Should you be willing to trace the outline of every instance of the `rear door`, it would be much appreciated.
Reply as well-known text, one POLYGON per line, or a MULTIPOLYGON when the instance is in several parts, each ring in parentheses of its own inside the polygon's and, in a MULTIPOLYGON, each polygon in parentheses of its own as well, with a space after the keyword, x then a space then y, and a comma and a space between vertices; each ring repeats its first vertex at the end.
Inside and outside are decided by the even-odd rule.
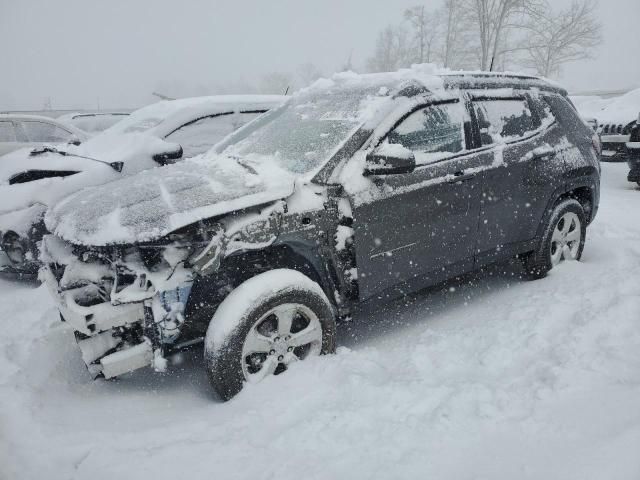
POLYGON ((474 115, 477 122, 477 129, 482 145, 489 148, 493 155, 493 166, 482 173, 482 195, 477 243, 477 264, 481 265, 512 256, 521 251, 534 239, 544 212, 553 193, 562 182, 563 160, 558 158, 557 151, 562 142, 562 136, 549 108, 542 109, 540 101, 523 94, 510 97, 475 97, 472 102, 474 115))
POLYGON ((417 168, 411 173, 375 177, 369 190, 362 196, 352 198, 354 218, 354 236, 361 300, 397 296, 469 270, 473 265, 473 251, 477 227, 481 189, 476 171, 482 162, 491 159, 469 153, 465 124, 470 125, 466 108, 459 100, 419 107, 398 123, 382 142, 401 144, 415 153, 417 168))

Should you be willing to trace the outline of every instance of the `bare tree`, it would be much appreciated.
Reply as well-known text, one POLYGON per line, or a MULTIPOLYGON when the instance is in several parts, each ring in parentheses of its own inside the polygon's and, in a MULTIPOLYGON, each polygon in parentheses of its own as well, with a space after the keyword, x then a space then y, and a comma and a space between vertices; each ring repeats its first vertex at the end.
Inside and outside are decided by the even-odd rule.
POLYGON ((478 62, 481 70, 489 70, 500 55, 523 48, 514 42, 510 35, 514 29, 522 28, 526 22, 529 16, 537 14, 543 10, 544 0, 467 0, 468 9, 472 13, 476 27, 479 41, 478 62))
POLYGON ((410 65, 412 54, 406 29, 401 26, 393 26, 389 25, 381 32, 380 32, 377 39, 374 55, 367 60, 367 70, 374 72, 393 71, 410 65))
POLYGON ((562 65, 568 62, 589 58, 593 50, 601 41, 601 25, 595 17, 596 4, 595 0, 574 0, 570 6, 561 11, 555 11, 550 7, 531 16, 526 26, 529 31, 526 40, 525 55, 526 53, 525 65, 536 69, 538 74, 549 77, 560 73, 562 65))
POLYGON ((414 61, 418 63, 429 63, 434 61, 437 49, 438 41, 441 35, 439 12, 427 11, 424 6, 415 6, 405 10, 404 17, 409 24, 413 33, 415 45, 414 61))
POLYGON ((443 25, 441 62, 444 67, 451 68, 462 68, 467 66, 469 59, 476 47, 472 38, 473 27, 472 23, 473 17, 470 15, 465 0, 444 0, 441 8, 437 13, 437 19, 443 25))

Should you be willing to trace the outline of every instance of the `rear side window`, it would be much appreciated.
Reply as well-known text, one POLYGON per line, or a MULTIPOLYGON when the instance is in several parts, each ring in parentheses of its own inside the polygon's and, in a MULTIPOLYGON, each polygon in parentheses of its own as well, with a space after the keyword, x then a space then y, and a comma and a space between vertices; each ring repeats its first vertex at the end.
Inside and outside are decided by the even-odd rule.
POLYGON ((533 116, 526 99, 515 99, 477 100, 473 102, 473 106, 480 130, 482 145, 489 145, 495 143, 502 143, 519 139, 536 130, 536 122, 533 116))
POLYGON ((25 134, 30 142, 50 142, 54 143, 59 142, 67 142, 71 137, 71 133, 55 125, 43 122, 33 121, 24 121, 22 124, 25 134))
POLYGON ((15 142, 17 141, 13 124, 12 122, 4 121, 0 121, 0 142, 15 142))
POLYGON ((449 103, 447 104, 434 105, 417 110, 407 117, 388 134, 386 141, 392 144, 400 144, 415 153, 416 163, 421 164, 431 163, 464 150, 465 146, 464 126, 465 114, 463 106, 459 103, 449 103))
POLYGON ((575 108, 567 99, 559 95, 550 95, 543 98, 551 108, 555 116, 559 118, 564 127, 574 133, 583 135, 587 138, 591 138, 593 132, 589 126, 585 124, 575 108))

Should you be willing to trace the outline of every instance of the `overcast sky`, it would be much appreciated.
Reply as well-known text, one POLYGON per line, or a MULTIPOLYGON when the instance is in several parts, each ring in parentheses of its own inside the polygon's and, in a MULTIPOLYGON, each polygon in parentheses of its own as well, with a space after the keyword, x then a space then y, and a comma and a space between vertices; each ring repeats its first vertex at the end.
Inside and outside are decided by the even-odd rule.
MULTIPOLYGON (((238 83, 242 80, 251 81, 271 71, 294 71, 299 65, 311 62, 327 73, 343 65, 352 51, 354 64, 359 67, 371 53, 378 33, 387 23, 400 23, 404 7, 420 4, 419 0, 111 0, 0 0, 0 109, 41 109, 49 97, 53 108, 133 107, 154 101, 151 92, 159 89, 167 91, 185 89, 201 93, 213 93, 217 85, 238 83)), ((600 0, 600 13, 604 26, 604 39, 595 59, 566 66, 560 81, 571 90, 614 89, 640 85, 640 0, 600 0)), ((437 0, 423 0, 422 4, 433 5, 437 0)), ((552 0, 565 5, 570 0, 552 0)))

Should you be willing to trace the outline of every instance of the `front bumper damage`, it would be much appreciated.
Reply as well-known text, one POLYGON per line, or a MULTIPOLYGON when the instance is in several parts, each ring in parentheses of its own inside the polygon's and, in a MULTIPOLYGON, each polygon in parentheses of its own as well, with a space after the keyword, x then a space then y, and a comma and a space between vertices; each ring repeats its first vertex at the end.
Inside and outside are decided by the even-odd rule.
POLYGON ((92 375, 110 378, 147 366, 152 366, 158 371, 164 371, 167 363, 165 357, 203 340, 201 330, 189 328, 184 315, 195 278, 216 274, 221 264, 221 259, 236 252, 266 248, 275 241, 285 207, 283 202, 279 201, 257 210, 198 225, 197 230, 169 235, 156 244, 103 247, 91 247, 72 244, 54 235, 46 235, 42 242, 41 259, 44 266, 39 276, 47 285, 58 306, 62 318, 73 327, 84 360, 92 375))
POLYGON ((153 366, 156 371, 164 371, 166 364, 165 356, 180 348, 180 337, 181 327, 184 322, 183 312, 191 290, 192 278, 185 268, 176 275, 177 265, 168 265, 164 270, 152 272, 143 270, 123 272, 122 265, 113 268, 88 262, 84 263, 60 251, 61 240, 48 235, 43 243, 43 252, 48 260, 40 273, 40 279, 45 283, 56 303, 62 319, 72 327, 84 361, 93 377, 111 378, 148 366, 153 366), (84 276, 93 280, 74 281, 73 270, 84 272, 93 268, 98 271, 84 276), (166 279, 175 275, 173 282, 166 279))

